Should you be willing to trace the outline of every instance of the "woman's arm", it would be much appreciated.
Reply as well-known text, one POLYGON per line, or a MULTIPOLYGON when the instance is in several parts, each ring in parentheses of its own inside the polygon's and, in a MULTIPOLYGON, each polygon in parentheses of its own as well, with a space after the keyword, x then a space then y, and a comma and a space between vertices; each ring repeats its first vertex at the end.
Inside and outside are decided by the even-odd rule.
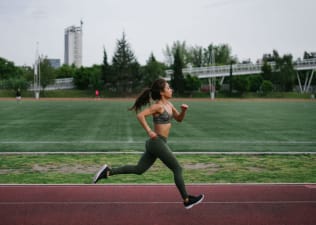
POLYGON ((188 110, 188 105, 186 104, 182 104, 181 107, 181 112, 179 113, 175 107, 171 104, 173 113, 173 117, 174 117, 176 121, 181 122, 182 122, 185 116, 186 112, 187 108, 188 110))
POLYGON ((150 138, 154 138, 158 136, 157 135, 154 131, 152 131, 146 120, 146 117, 154 114, 161 111, 162 110, 162 106, 158 104, 155 104, 145 109, 144 110, 137 114, 137 118, 140 123, 147 133, 150 138))

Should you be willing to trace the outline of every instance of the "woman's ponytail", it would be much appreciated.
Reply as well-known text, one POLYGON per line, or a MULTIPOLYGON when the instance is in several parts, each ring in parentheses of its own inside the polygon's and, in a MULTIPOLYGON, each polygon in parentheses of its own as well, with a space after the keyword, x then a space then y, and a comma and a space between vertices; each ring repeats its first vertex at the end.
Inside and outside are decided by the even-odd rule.
POLYGON ((131 108, 129 108, 130 111, 135 110, 137 113, 141 108, 141 107, 150 103, 151 95, 151 89, 149 88, 145 88, 147 89, 144 89, 142 93, 138 96, 134 104, 131 108))
POLYGON ((160 92, 164 90, 165 87, 167 82, 162 78, 156 79, 153 83, 151 88, 147 88, 143 90, 143 92, 139 95, 134 104, 129 110, 135 110, 137 113, 141 108, 143 106, 149 104, 151 99, 155 100, 159 100, 161 99, 161 95, 160 92))

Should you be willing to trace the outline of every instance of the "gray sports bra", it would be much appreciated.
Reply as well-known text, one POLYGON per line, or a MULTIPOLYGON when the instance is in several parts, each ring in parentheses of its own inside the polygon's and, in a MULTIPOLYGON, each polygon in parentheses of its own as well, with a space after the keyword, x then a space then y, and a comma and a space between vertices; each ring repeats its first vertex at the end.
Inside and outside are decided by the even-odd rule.
POLYGON ((172 115, 169 114, 166 109, 165 109, 163 113, 158 115, 159 116, 153 116, 153 120, 154 124, 166 124, 171 123, 172 115))

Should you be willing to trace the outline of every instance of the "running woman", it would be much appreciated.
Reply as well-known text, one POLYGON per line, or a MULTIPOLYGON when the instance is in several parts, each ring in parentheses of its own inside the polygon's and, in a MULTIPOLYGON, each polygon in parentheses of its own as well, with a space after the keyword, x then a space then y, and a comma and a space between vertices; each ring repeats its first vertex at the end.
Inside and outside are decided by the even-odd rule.
POLYGON ((174 181, 183 199, 184 206, 188 209, 203 201, 204 196, 203 194, 196 196, 188 195, 184 182, 182 174, 182 168, 167 143, 167 140, 171 126, 171 122, 172 118, 179 122, 183 120, 189 105, 182 104, 180 114, 170 101, 173 92, 168 83, 163 79, 157 79, 152 85, 152 87, 144 90, 136 100, 134 104, 130 109, 137 112, 137 119, 148 134, 149 138, 146 143, 146 148, 137 165, 127 165, 116 168, 111 168, 107 165, 104 165, 95 175, 93 182, 96 183, 101 179, 120 174, 142 174, 150 168, 158 157, 173 173, 174 177, 174 181), (149 116, 153 117, 154 130, 152 130, 145 119, 149 116), (142 111, 139 110, 145 105, 151 105, 142 111), (150 104, 152 98, 156 103, 150 104))

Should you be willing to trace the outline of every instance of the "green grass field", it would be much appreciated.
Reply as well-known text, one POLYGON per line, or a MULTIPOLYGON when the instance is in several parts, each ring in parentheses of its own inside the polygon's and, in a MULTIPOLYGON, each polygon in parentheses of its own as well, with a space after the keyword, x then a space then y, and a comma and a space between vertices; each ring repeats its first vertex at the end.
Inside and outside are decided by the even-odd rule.
MULTIPOLYGON (((42 100, 38 101, 23 101, 19 104, 14 101, 0 101, 0 152, 100 152, 113 151, 118 152, 143 151, 146 134, 138 123, 133 112, 126 111, 128 107, 132 104, 132 100, 109 101, 108 100, 62 101, 42 100)), ((189 151, 196 152, 316 152, 315 130, 316 122, 314 118, 316 111, 316 101, 270 101, 266 100, 256 101, 249 100, 239 101, 215 101, 175 100, 173 105, 178 106, 186 102, 190 107, 184 123, 174 123, 168 142, 173 150, 183 152, 189 151)), ((184 169, 185 182, 190 183, 207 183, 218 182, 223 183, 276 182, 311 183, 315 182, 316 164, 316 155, 301 154, 297 155, 218 155, 197 154, 193 155, 176 155, 184 169)), ((104 162, 114 166, 137 162, 140 154, 96 154, 52 154, 47 155, 29 154, 14 155, 10 154, 0 155, 0 183, 90 183, 94 174, 104 162)), ((106 183, 173 183, 171 172, 158 160, 148 172, 141 176, 129 175, 124 175, 111 178, 106 183)))
MULTIPOLYGON (((316 101, 211 101, 175 100, 173 104, 178 107, 183 103, 188 103, 190 107, 184 123, 178 123, 174 122, 168 142, 174 151, 237 152, 316 152, 315 132, 316 128, 316 101)), ((42 100, 38 101, 22 101, 19 105, 14 101, 0 101, 0 151, 5 152, 71 151, 69 152, 90 151, 143 151, 144 143, 147 138, 146 134, 137 121, 134 113, 127 110, 133 101, 109 101, 105 100, 99 101, 49 101, 42 100)))

